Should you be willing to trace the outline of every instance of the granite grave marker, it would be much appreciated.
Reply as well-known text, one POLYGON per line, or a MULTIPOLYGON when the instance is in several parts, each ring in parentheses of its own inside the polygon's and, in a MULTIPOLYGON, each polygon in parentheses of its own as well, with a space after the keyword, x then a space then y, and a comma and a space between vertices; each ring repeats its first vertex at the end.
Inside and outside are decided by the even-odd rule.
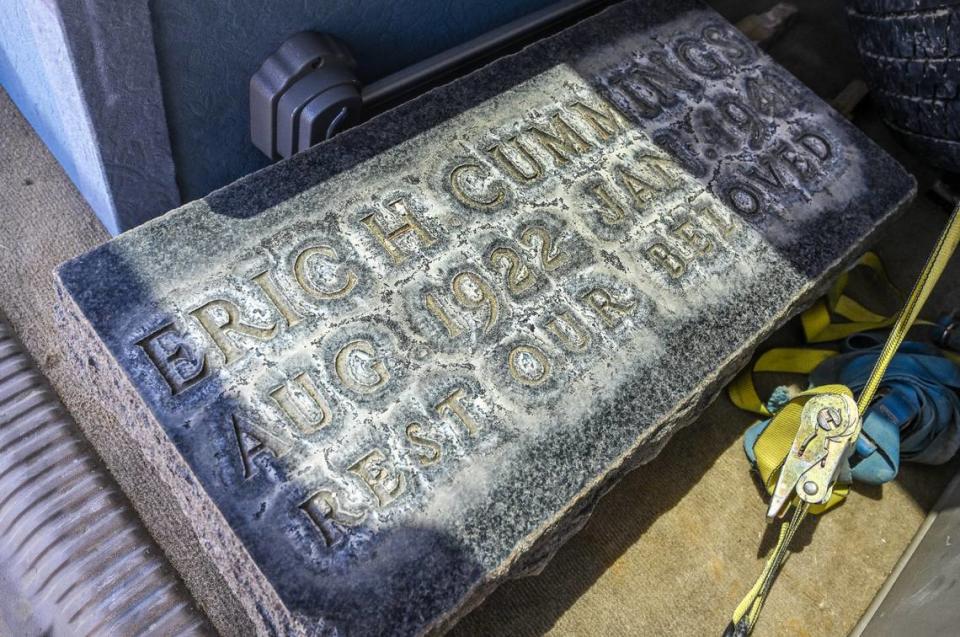
MULTIPOLYGON (((535 570, 586 518, 599 495, 632 467, 656 455, 674 430, 692 420, 770 332, 812 300, 914 193, 914 181, 896 163, 709 9, 691 0, 625 2, 297 156, 169 213, 63 265, 58 272, 65 326, 75 335, 77 356, 120 416, 120 428, 88 432, 107 457, 114 442, 138 447, 143 483, 163 485, 169 501, 143 499, 141 506, 166 506, 199 548, 199 560, 218 573, 253 629, 276 634, 409 634, 443 630, 509 576, 535 570)), ((191 560, 167 546, 191 583, 191 560)))

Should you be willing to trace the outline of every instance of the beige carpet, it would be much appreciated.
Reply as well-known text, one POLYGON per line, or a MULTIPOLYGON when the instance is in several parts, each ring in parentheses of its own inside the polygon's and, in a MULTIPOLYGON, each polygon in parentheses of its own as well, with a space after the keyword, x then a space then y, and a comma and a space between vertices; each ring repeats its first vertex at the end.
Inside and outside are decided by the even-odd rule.
MULTIPOLYGON (((656 461, 634 472, 603 499, 588 526, 563 548, 541 575, 506 584, 453 631, 459 635, 720 635, 731 611, 761 569, 759 547, 769 548, 772 537, 764 521, 764 502, 742 456, 740 437, 751 419, 721 398, 691 427, 677 435, 656 461)), ((60 262, 106 240, 106 234, 56 163, 0 90, 0 307, 78 420, 113 418, 66 363, 66 347, 55 328, 51 270, 60 262)), ((803 549, 789 561, 772 594, 756 635, 843 635, 853 626, 898 558, 954 468, 906 467, 896 482, 881 489, 861 490, 816 525, 808 524, 798 539, 803 549)), ((879 249, 901 285, 907 287, 945 218, 944 208, 923 197, 892 230, 879 249)), ((956 295, 960 263, 952 264, 930 310, 949 308, 956 295)), ((799 331, 794 323, 771 339, 779 344, 797 342, 799 331)))

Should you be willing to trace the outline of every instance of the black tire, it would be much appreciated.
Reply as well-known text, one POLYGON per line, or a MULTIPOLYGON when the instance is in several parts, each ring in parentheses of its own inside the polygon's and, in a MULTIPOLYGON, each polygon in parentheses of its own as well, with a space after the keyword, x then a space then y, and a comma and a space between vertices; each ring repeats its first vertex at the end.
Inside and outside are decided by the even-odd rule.
POLYGON ((879 91, 875 93, 882 106, 887 119, 905 130, 929 136, 960 140, 960 100, 942 100, 918 98, 879 91))
POLYGON ((946 58, 960 56, 960 7, 942 7, 906 13, 866 14, 852 9, 848 10, 849 23, 858 43, 858 47, 863 53, 876 56, 903 59, 946 58))
POLYGON ((860 52, 866 79, 884 112, 885 118, 909 148, 931 163, 955 172, 960 172, 960 0, 848 0, 847 15, 860 52))
POLYGON ((906 13, 936 9, 953 6, 960 6, 960 0, 851 0, 848 5, 859 13, 871 15, 887 15, 897 13, 906 13))
POLYGON ((956 100, 960 95, 960 58, 930 59, 898 59, 874 56, 870 54, 861 53, 866 81, 875 90, 890 94, 927 99, 956 100))
POLYGON ((929 163, 954 173, 960 173, 960 141, 920 135, 891 125, 892 129, 897 133, 904 145, 929 163))

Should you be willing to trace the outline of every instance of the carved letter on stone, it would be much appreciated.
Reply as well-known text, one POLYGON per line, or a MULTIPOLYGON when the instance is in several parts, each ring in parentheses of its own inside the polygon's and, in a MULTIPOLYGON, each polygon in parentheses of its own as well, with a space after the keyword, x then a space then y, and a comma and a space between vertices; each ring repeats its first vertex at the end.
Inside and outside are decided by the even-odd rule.
POLYGON ((432 465, 438 462, 442 455, 442 450, 440 444, 433 440, 422 436, 423 426, 417 422, 412 422, 407 425, 405 432, 407 439, 416 446, 426 450, 418 452, 417 457, 418 463, 422 466, 427 466, 432 465))
POLYGON ((140 340, 136 343, 144 352, 166 382, 173 396, 204 379, 208 372, 205 352, 192 352, 183 336, 171 322, 140 340))
POLYGON ((601 223, 611 225, 615 225, 623 222, 625 215, 623 207, 614 197, 609 191, 606 184, 602 182, 597 182, 587 187, 588 192, 590 192, 601 206, 599 211, 601 223))
POLYGON ((551 371, 551 365, 545 354, 537 347, 529 345, 521 345, 512 349, 508 358, 508 365, 512 377, 522 384, 529 386, 536 386, 541 384, 549 378, 551 371))
POLYGON ((269 271, 263 271, 252 279, 261 289, 273 304, 287 323, 290 328, 295 325, 302 319, 290 305, 284 294, 278 289, 271 276, 269 271))
POLYGON ((387 506, 404 492, 406 485, 406 475, 392 467, 383 453, 379 449, 374 449, 351 466, 348 470, 358 476, 366 485, 376 497, 380 508, 387 506))
POLYGON ((307 498, 299 507, 307 516, 319 531, 327 547, 335 546, 347 536, 348 532, 346 527, 355 526, 362 522, 365 517, 365 513, 352 513, 340 507, 336 493, 326 489, 317 491, 307 498))
POLYGON ((521 184, 538 180, 543 174, 543 166, 536 158, 532 156, 529 150, 523 142, 515 137, 511 137, 503 144, 498 144, 488 149, 488 151, 504 171, 512 178, 521 184), (523 165, 519 165, 515 159, 517 155, 521 156, 523 165), (506 148, 513 148, 508 153, 506 148))
POLYGON ((614 327, 620 324, 625 316, 629 314, 636 304, 636 300, 628 303, 621 303, 616 301, 611 292, 601 287, 596 287, 585 294, 580 298, 584 301, 592 308, 608 327, 614 327))
POLYGON ((372 343, 361 339, 349 343, 341 348, 335 358, 335 369, 338 377, 346 387, 356 392, 364 394, 374 393, 384 386, 390 378, 390 374, 383 362, 376 358, 377 353, 372 343))
POLYGON ((201 325, 208 334, 224 356, 225 364, 230 364, 244 353, 229 336, 229 332, 243 335, 261 341, 268 341, 276 335, 279 326, 275 323, 267 327, 258 327, 241 322, 238 307, 228 300, 217 299, 209 302, 194 310, 190 313, 201 325), (227 318, 222 322, 213 317, 213 313, 219 311, 227 318))
POLYGON ((361 221, 396 264, 401 264, 408 258, 408 254, 397 245, 396 240, 402 236, 412 232, 419 240, 422 246, 427 247, 435 243, 435 239, 408 208, 405 201, 401 198, 390 202, 387 207, 399 213, 404 223, 387 232, 374 213, 364 217, 361 221))
POLYGON ((686 261, 672 251, 664 243, 657 243, 650 246, 646 252, 648 258, 655 264, 659 266, 663 269, 673 278, 678 278, 683 275, 686 270, 686 261))
POLYGON ((323 300, 330 300, 344 297, 352 290, 358 281, 358 277, 353 270, 348 270, 341 285, 332 289, 322 289, 316 285, 313 278, 308 274, 307 265, 311 258, 315 256, 334 260, 338 258, 336 251, 330 246, 313 246, 305 249, 299 253, 294 262, 294 275, 302 290, 312 297, 323 300))
POLYGON ((287 418, 296 425, 299 431, 304 434, 313 433, 330 422, 331 418, 331 411, 328 403, 321 395, 314 382, 307 372, 303 372, 292 378, 292 383, 288 382, 271 390, 269 394, 287 418), (300 397, 295 398, 299 393, 300 397))
POLYGON ((554 335, 563 347, 572 352, 583 352, 588 348, 591 342, 591 336, 580 320, 570 311, 564 311, 546 323, 545 327, 554 335))
POLYGON ((230 421, 241 460, 244 480, 249 479, 253 474, 253 458, 263 451, 269 451, 278 459, 283 457, 291 450, 292 442, 273 432, 251 420, 231 413, 230 421))
POLYGON ((533 127, 528 131, 541 147, 548 151, 557 162, 563 164, 570 160, 572 156, 578 155, 590 149, 591 145, 557 113, 551 117, 551 131, 538 127, 533 127))
POLYGON ((448 414, 454 415, 467 431, 471 435, 475 435, 479 431, 479 426, 476 421, 466 409, 461 400, 468 396, 463 388, 458 388, 435 406, 436 412, 442 416, 448 414))
POLYGON ((605 101, 601 101, 594 107, 581 102, 575 102, 568 105, 569 109, 577 113, 585 123, 587 123, 601 141, 606 141, 620 132, 624 130, 624 117, 613 105, 605 101))
POLYGON ((482 209, 494 207, 504 202, 506 195, 504 188, 496 184, 485 192, 480 192, 476 186, 470 184, 475 178, 483 179, 482 173, 489 173, 488 168, 476 163, 464 163, 457 166, 450 171, 449 180, 451 191, 458 201, 469 207, 482 209))

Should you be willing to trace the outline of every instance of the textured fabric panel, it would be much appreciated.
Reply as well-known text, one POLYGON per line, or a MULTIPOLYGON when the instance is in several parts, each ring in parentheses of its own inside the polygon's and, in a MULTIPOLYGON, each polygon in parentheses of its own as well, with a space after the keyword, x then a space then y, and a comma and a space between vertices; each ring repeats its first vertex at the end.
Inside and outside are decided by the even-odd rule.
POLYGON ((183 202, 191 201, 271 162, 249 141, 248 82, 264 60, 292 35, 303 30, 333 34, 347 43, 357 60, 360 80, 367 83, 464 42, 503 24, 556 2, 552 0, 485 1, 463 0, 330 1, 314 2, 259 0, 151 0, 150 6, 162 86, 183 202))

